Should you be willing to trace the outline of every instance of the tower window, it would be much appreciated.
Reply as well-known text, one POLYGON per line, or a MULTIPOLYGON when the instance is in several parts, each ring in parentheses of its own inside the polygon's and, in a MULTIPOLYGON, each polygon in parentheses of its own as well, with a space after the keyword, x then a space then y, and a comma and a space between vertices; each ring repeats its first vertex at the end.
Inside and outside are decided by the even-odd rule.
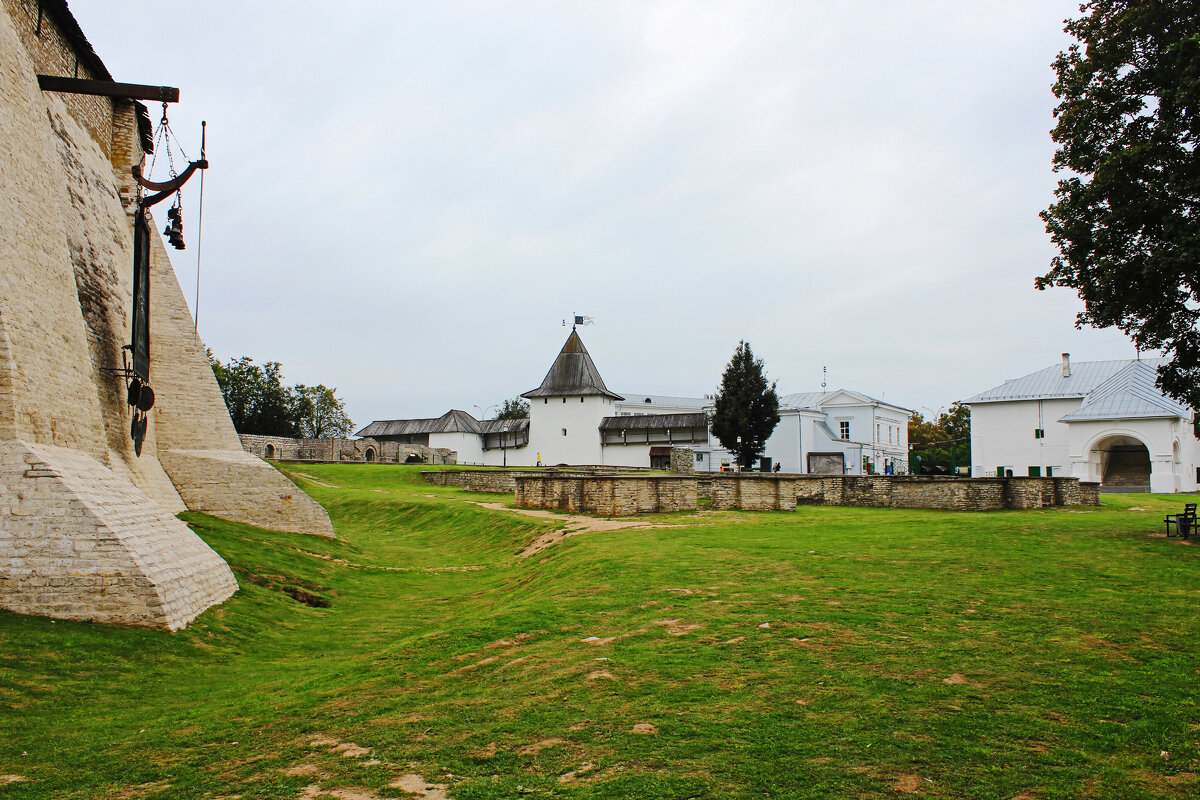
POLYGON ((566 427, 561 429, 563 437, 567 436, 567 431, 566 427))

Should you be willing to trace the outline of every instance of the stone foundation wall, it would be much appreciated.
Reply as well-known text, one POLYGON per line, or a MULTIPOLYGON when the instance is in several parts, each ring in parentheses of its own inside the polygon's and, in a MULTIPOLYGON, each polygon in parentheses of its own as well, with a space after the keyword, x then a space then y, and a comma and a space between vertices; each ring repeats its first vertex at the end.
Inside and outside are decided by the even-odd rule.
POLYGON ((641 513, 694 510, 697 506, 696 481, 691 477, 670 475, 616 476, 548 475, 514 475, 516 486, 516 506, 530 508, 548 508, 610 516, 620 516, 641 513))

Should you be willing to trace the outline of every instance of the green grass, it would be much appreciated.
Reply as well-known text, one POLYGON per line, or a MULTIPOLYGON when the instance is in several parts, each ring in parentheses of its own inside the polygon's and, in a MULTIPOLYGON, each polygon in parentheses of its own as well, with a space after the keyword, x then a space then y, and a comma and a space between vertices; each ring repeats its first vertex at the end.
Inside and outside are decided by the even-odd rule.
POLYGON ((678 526, 574 536, 527 560, 516 555, 551 523, 481 508, 470 501, 506 499, 425 484, 415 468, 384 465, 316 465, 291 468, 300 484, 330 511, 340 540, 273 533, 193 513, 183 518, 233 566, 242 590, 178 634, 0 615, 0 773, 26 779, 0 786, 3 798, 300 798, 309 784, 333 792, 359 786, 360 797, 409 797, 387 783, 409 771, 446 785, 455 800, 549 796, 580 798, 885 798, 909 787, 930 798, 1193 798, 1200 789, 1200 548, 1160 538, 1163 513, 1182 507, 1185 497, 1105 496, 1103 507, 981 514, 802 507, 794 513, 662 515, 646 519, 678 526), (367 755, 346 758, 316 738, 366 747, 367 755), (654 725, 655 734, 633 733, 638 723, 654 725))

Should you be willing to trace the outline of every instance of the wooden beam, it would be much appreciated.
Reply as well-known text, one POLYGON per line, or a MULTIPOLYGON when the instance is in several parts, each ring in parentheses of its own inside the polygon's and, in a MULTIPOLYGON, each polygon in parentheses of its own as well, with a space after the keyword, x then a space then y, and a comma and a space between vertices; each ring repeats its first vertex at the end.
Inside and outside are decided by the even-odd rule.
POLYGON ((179 89, 174 87, 141 85, 44 75, 37 75, 39 86, 43 91, 49 91, 133 99, 170 103, 179 102, 179 89))

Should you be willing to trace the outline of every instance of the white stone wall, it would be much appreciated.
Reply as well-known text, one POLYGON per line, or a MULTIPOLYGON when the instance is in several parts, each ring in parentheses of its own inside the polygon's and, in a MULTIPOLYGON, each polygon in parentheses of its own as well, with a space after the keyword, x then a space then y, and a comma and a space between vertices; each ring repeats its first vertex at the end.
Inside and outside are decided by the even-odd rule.
MULTIPOLYGON (((529 466, 536 462, 537 453, 541 452, 543 465, 569 464, 574 465, 598 465, 602 463, 599 426, 604 416, 615 416, 614 401, 607 397, 592 395, 567 397, 532 398, 530 409, 530 440, 523 455, 529 466), (568 432, 564 437, 563 428, 568 432)), ((514 463, 510 456, 509 463, 514 463)))
POLYGON ((184 524, 127 481, 82 451, 11 440, 0 441, 0 608, 58 618, 179 629, 211 605, 225 600, 237 590, 237 583, 227 564, 184 524))
POLYGON ((0 604, 22 612, 177 628, 237 589, 227 566, 172 514, 186 506, 274 528, 333 534, 326 513, 278 473, 242 452, 160 238, 152 234, 151 377, 157 399, 140 459, 133 451, 123 380, 110 371, 121 366, 121 346, 129 341, 132 276, 132 227, 128 168, 142 157, 128 104, 40 91, 35 76, 40 71, 64 75, 58 65, 75 60, 67 42, 50 24, 42 38, 30 33, 30 17, 38 5, 27 0, 4 0, 0 12, 0 194, 0 446, 4 457, 0 486, 0 604), (163 466, 168 459, 177 469, 169 478, 163 466))
POLYGON ((1069 428, 1069 456, 1073 475, 1083 481, 1102 481, 1102 451, 1107 441, 1120 437, 1141 442, 1147 448, 1151 464, 1150 489, 1154 493, 1197 492, 1197 468, 1200 464, 1200 443, 1194 435, 1190 421, 1174 419, 1159 419, 1074 422, 1064 426, 1069 428))

